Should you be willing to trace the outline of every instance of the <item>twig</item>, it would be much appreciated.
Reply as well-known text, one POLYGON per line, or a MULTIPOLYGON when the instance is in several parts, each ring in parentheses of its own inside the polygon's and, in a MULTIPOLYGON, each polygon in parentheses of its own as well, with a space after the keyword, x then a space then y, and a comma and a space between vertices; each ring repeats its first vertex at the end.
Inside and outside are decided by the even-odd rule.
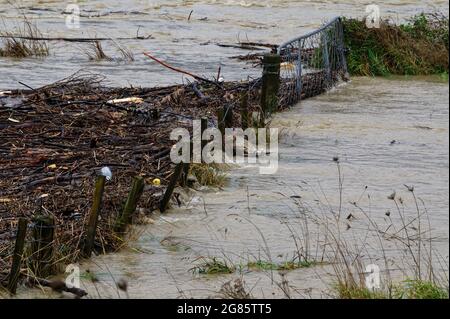
POLYGON ((143 54, 151 59, 169 69, 192 77, 197 80, 202 81, 216 85, 221 88, 221 86, 217 83, 208 79, 204 78, 189 72, 172 66, 154 57, 148 53, 147 52, 143 52, 143 54))

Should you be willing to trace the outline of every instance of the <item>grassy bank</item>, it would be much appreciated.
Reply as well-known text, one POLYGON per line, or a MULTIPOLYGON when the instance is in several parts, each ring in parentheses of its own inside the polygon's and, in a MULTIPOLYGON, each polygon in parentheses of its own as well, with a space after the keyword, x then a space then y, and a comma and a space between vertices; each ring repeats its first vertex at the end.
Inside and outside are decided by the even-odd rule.
POLYGON ((373 76, 400 75, 429 75, 433 74, 448 75, 449 27, 449 18, 441 14, 421 14, 414 17, 404 24, 397 25, 387 21, 382 21, 379 28, 367 28, 365 21, 347 18, 343 18, 345 40, 345 44, 349 51, 347 56, 348 70, 351 75, 373 76))

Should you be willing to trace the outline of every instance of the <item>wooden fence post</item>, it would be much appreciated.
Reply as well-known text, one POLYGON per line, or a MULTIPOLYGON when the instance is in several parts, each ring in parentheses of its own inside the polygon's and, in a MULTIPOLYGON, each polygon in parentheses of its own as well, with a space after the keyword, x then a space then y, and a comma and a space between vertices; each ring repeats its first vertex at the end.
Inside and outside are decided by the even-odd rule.
POLYGON ((272 53, 264 55, 263 62, 262 90, 261 95, 261 107, 264 114, 261 119, 264 127, 264 121, 269 117, 271 113, 277 111, 278 107, 278 92, 280 85, 280 71, 281 57, 277 54, 272 53))
POLYGON ((181 181, 182 187, 186 187, 187 186, 187 182, 190 169, 190 163, 193 159, 193 141, 191 137, 190 145, 190 149, 189 162, 185 163, 183 161, 183 164, 181 176, 181 181))
POLYGON ((226 126, 225 121, 225 108, 221 108, 217 110, 217 119, 218 127, 217 127, 221 133, 222 137, 222 149, 224 149, 225 141, 225 130, 226 126))
POLYGON ((53 274, 54 267, 53 260, 53 247, 55 223, 53 216, 48 216, 41 215, 33 217, 33 224, 34 222, 33 233, 31 264, 31 269, 34 276, 41 278, 45 278, 53 274))
POLYGON ((144 178, 138 176, 133 178, 132 186, 127 198, 122 214, 118 218, 115 225, 115 231, 119 233, 124 233, 126 229, 127 225, 131 223, 132 216, 136 210, 137 204, 143 192, 145 185, 144 178))
POLYGON ((222 137, 225 133, 225 113, 223 108, 217 110, 217 116, 218 128, 222 135, 222 137))
POLYGON ((85 257, 90 257, 93 249, 98 221, 98 217, 101 210, 102 200, 106 178, 106 177, 102 175, 97 177, 95 185, 94 195, 93 202, 91 209, 88 223, 86 231, 86 236, 83 249, 85 257))
POLYGON ((24 248, 26 234, 27 232, 28 220, 25 218, 19 218, 18 227, 15 245, 11 270, 9 275, 8 288, 11 294, 16 294, 17 284, 19 277, 21 268, 23 252, 24 248))
POLYGON ((175 170, 170 180, 169 184, 163 197, 160 203, 160 211, 162 214, 166 210, 176 185, 180 178, 183 170, 183 164, 181 161, 180 163, 176 165, 175 170))
POLYGON ((241 125, 243 130, 246 130, 249 126, 249 119, 248 100, 248 94, 247 92, 243 92, 240 99, 241 111, 241 125))
MULTIPOLYGON (((206 130, 208 127, 208 118, 204 117, 202 117, 201 120, 201 147, 202 153, 205 146, 206 146, 207 142, 206 140, 203 140, 203 134, 206 130)), ((203 163, 203 158, 202 161, 203 163)))
POLYGON ((233 128, 233 107, 230 105, 226 106, 224 106, 224 116, 225 128, 233 128))

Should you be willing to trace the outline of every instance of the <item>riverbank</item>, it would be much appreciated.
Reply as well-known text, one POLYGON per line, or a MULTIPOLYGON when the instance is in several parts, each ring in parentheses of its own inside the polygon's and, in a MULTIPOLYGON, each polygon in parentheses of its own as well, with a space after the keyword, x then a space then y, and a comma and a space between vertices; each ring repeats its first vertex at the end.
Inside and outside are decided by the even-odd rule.
POLYGON ((441 13, 428 14, 422 13, 411 18, 406 22, 397 24, 388 20, 381 20, 378 27, 367 28, 365 20, 349 19, 343 19, 345 44, 349 51, 347 60, 349 73, 356 76, 418 75, 428 75, 433 74, 448 78, 449 67, 448 63, 449 49, 449 17, 441 13))

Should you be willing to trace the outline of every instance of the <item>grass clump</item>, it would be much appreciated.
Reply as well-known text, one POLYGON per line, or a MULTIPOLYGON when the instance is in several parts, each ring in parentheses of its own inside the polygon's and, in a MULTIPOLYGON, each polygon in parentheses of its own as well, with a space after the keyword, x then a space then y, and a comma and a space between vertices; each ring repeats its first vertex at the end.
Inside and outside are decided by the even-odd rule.
POLYGON ((334 286, 335 293, 336 291, 338 299, 389 299, 387 294, 383 291, 373 290, 360 286, 349 286, 343 283, 339 283, 334 286))
POLYGON ((278 270, 293 270, 301 268, 308 268, 316 264, 314 262, 306 261, 294 262, 296 261, 287 261, 289 262, 285 262, 278 265, 278 270))
POLYGON ((225 185, 227 177, 226 171, 230 168, 225 164, 218 164, 214 163, 208 164, 201 164, 191 164, 190 169, 190 174, 194 176, 197 180, 200 185, 205 186, 222 187, 225 185))
POLYGON ((95 42, 90 42, 88 47, 84 52, 88 59, 92 61, 98 61, 103 60, 112 61, 113 59, 106 54, 103 49, 102 45, 100 41, 93 41, 95 42))
POLYGON ((106 54, 102 46, 101 42, 97 40, 89 43, 87 48, 84 50, 84 54, 87 56, 90 61, 106 61, 127 62, 131 62, 135 60, 134 55, 130 50, 122 46, 118 43, 111 39, 118 52, 120 55, 120 57, 112 57, 106 54))
POLYGON ((414 279, 404 281, 401 285, 394 287, 394 298, 399 299, 449 299, 449 289, 440 286, 433 282, 424 280, 414 279))
POLYGON ((249 262, 247 263, 247 267, 248 269, 263 270, 276 270, 278 269, 278 265, 274 263, 260 260, 256 261, 249 262))
POLYGON ((229 274, 234 273, 236 269, 235 267, 230 265, 225 261, 215 257, 211 257, 213 258, 202 258, 202 263, 198 264, 190 270, 194 273, 210 275, 217 274, 229 274))
POLYGON ((448 289, 440 286, 430 281, 415 279, 408 280, 396 285, 389 290, 369 289, 360 285, 347 285, 341 282, 336 285, 334 289, 340 299, 449 299, 449 293, 448 289))
POLYGON ((0 31, 0 35, 3 37, 2 41, 3 45, 0 49, 0 57, 24 58, 31 57, 44 57, 49 55, 49 49, 46 41, 38 39, 42 38, 42 34, 35 24, 29 21, 25 18, 23 22, 23 26, 18 26, 15 32, 5 31, 0 31))
POLYGON ((367 28, 364 20, 351 19, 343 18, 345 46, 350 50, 347 57, 348 71, 353 75, 387 76, 392 74, 403 75, 417 75, 448 74, 449 24, 448 17, 440 14, 425 14, 421 13, 403 24, 396 25, 387 21, 380 21, 380 28, 367 28))
POLYGON ((260 260, 257 261, 247 262, 247 268, 249 269, 260 270, 267 270, 288 271, 293 270, 301 268, 308 268, 313 266, 317 264, 316 262, 310 261, 288 261, 280 263, 279 264, 271 262, 260 260))

